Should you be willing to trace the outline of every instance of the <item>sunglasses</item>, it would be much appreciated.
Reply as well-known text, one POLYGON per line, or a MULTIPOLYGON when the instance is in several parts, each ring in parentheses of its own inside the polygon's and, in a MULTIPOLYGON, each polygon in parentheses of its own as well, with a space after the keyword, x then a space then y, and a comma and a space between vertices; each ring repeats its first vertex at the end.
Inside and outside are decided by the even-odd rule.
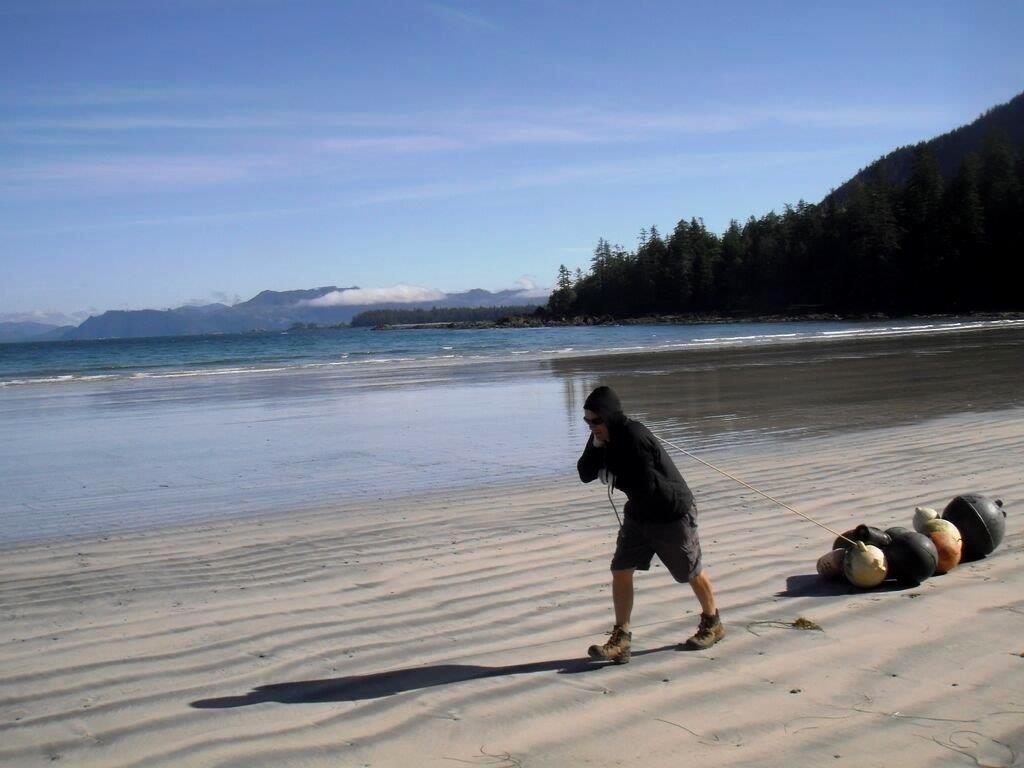
POLYGON ((596 417, 592 419, 584 416, 584 421, 590 426, 598 426, 604 424, 604 420, 600 417, 596 417))

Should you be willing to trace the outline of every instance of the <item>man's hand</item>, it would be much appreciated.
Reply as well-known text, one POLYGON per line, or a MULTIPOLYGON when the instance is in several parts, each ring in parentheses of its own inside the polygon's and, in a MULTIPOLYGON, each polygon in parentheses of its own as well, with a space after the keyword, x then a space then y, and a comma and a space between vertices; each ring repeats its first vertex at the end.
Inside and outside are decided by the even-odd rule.
POLYGON ((611 484, 614 486, 615 480, 615 475, 605 468, 601 468, 598 472, 598 477, 601 483, 606 485, 611 484))

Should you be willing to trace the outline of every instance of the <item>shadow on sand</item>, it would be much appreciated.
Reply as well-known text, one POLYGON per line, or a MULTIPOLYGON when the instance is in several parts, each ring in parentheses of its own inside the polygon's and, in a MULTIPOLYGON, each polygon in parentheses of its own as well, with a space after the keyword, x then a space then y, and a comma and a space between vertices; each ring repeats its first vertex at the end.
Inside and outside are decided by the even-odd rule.
MULTIPOLYGON (((474 665, 448 664, 407 668, 384 672, 327 679, 279 683, 259 687, 245 695, 199 700, 191 703, 192 708, 207 709, 233 708, 269 702, 292 704, 355 701, 381 698, 408 691, 457 683, 477 679, 554 671, 560 674, 574 674, 597 671, 613 664, 576 658, 494 667, 474 665)), ((632 652, 632 658, 682 648, 679 644, 632 652)))
POLYGON ((785 590, 776 593, 775 597, 798 597, 817 596, 822 597, 855 594, 902 591, 914 587, 892 581, 886 581, 870 590, 859 588, 845 581, 833 581, 825 580, 814 574, 787 577, 785 590))

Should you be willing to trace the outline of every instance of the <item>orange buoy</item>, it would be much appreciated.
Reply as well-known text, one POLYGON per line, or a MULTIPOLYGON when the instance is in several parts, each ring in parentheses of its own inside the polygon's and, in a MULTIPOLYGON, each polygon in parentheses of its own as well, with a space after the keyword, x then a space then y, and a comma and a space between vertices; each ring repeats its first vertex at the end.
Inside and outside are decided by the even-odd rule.
POLYGON ((962 538, 957 528, 947 520, 939 519, 933 519, 925 524, 922 532, 930 538, 935 545, 938 555, 938 562, 936 570, 938 574, 947 573, 959 564, 962 554, 962 538))

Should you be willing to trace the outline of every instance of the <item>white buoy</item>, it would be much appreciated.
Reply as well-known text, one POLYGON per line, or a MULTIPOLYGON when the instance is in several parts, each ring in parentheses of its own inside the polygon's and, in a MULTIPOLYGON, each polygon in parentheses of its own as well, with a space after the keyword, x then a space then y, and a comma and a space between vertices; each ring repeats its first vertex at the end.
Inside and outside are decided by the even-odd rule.
POLYGON ((817 571, 819 576, 824 579, 836 580, 844 578, 844 558, 846 551, 845 549, 835 549, 819 558, 817 562, 817 571))
POLYGON ((923 533, 924 526, 930 521, 938 518, 939 514, 936 510, 926 507, 916 507, 913 522, 913 526, 916 531, 923 533))
POLYGON ((877 586, 886 578, 887 566, 884 554, 878 547, 858 542, 856 546, 847 550, 844 557, 843 566, 845 575, 850 582, 856 586, 864 588, 871 588, 877 586))

